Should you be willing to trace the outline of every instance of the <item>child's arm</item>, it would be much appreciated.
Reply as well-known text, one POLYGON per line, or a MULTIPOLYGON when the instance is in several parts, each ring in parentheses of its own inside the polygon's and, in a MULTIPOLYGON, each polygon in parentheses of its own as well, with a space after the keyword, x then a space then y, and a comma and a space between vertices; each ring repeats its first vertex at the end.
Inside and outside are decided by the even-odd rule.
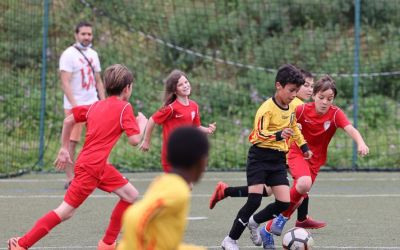
POLYGON ((367 155, 369 153, 369 149, 367 145, 365 143, 361 135, 357 129, 352 125, 351 124, 344 127, 345 132, 356 142, 357 146, 357 150, 359 154, 363 157, 367 155))
POLYGON ((152 117, 150 117, 147 123, 147 124, 145 132, 143 141, 139 148, 140 150, 144 152, 149 150, 151 142, 151 138, 153 130, 155 126, 155 123, 152 117))
MULTIPOLYGON (((311 159, 313 153, 308 147, 307 143, 304 138, 299 127, 298 126, 297 120, 295 117, 294 120, 292 124, 292 126, 289 137, 292 136, 296 143, 303 153, 305 159, 311 159)), ((283 129, 282 133, 282 135, 284 131, 283 129)))
POLYGON ((209 124, 209 126, 207 127, 201 126, 199 127, 201 131, 202 131, 207 134, 213 134, 215 132, 216 128, 216 122, 209 124))
POLYGON ((72 160, 71 160, 69 152, 69 148, 70 136, 73 128, 76 123, 76 122, 73 115, 72 114, 68 116, 64 119, 61 140, 62 145, 60 149, 57 157, 54 163, 57 169, 62 170, 68 165, 73 164, 72 160))
POLYGON ((136 120, 138 124, 140 132, 139 134, 132 135, 128 137, 128 142, 133 146, 137 146, 140 142, 142 138, 148 119, 142 114, 144 113, 139 112, 137 118, 136 116, 136 120))

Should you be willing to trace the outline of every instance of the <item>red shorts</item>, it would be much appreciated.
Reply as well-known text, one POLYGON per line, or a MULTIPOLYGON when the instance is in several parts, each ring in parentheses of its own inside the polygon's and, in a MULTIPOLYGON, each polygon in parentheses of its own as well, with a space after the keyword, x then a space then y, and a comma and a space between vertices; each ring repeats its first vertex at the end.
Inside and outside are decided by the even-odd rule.
POLYGON ((304 156, 300 154, 290 154, 288 157, 288 164, 290 173, 295 180, 303 176, 310 176, 312 179, 313 184, 314 182, 322 165, 316 164, 311 160, 313 159, 309 160, 304 159, 304 156))
POLYGON ((128 181, 115 167, 110 164, 106 164, 104 171, 100 178, 95 177, 87 172, 84 165, 75 166, 75 175, 64 197, 64 201, 73 207, 78 208, 93 191, 98 188, 106 192, 112 192, 128 183, 128 181))

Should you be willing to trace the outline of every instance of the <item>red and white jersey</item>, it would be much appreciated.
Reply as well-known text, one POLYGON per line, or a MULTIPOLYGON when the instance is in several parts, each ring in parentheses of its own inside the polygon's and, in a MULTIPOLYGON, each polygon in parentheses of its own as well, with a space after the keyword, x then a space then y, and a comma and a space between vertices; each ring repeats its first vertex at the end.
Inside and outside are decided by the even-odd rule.
POLYGON ((152 116, 154 122, 162 126, 163 133, 162 154, 162 166, 169 165, 166 157, 167 149, 167 141, 169 137, 173 130, 179 127, 184 126, 192 126, 199 127, 201 123, 200 118, 198 106, 196 102, 189 100, 189 104, 186 106, 177 100, 174 101, 174 102, 167 106, 162 107, 156 112, 152 116))
MULTIPOLYGON (((308 104, 299 105, 296 109, 297 122, 301 124, 302 128, 302 133, 310 149, 313 153, 312 160, 316 166, 325 164, 327 157, 327 152, 328 146, 333 136, 338 128, 343 128, 350 124, 351 124, 343 111, 336 106, 332 105, 326 114, 322 115, 317 114, 315 108, 315 103, 306 103, 308 104)), ((301 150, 292 142, 289 152, 289 157, 293 157, 296 154, 300 154, 303 158, 301 150)))
POLYGON ((96 102, 91 105, 73 107, 72 112, 76 122, 86 122, 87 130, 84 145, 76 161, 76 165, 83 164, 89 173, 96 177, 101 176, 108 157, 113 147, 124 130, 128 137, 140 133, 140 130, 135 118, 132 106, 129 102, 120 100, 116 96, 112 96, 106 99, 96 102))
MULTIPOLYGON (((88 62, 85 58, 74 46, 69 46, 62 54, 59 61, 59 70, 69 72, 73 75, 71 75, 70 85, 72 93, 78 105, 88 105, 93 103, 98 100, 96 88, 96 82, 94 73, 97 72, 100 72, 101 70, 100 62, 96 51, 90 48, 85 50, 81 50, 83 54, 87 57, 93 67, 95 71, 93 72, 92 68, 88 62)), ((64 109, 71 109, 72 107, 68 100, 64 94, 64 109)))

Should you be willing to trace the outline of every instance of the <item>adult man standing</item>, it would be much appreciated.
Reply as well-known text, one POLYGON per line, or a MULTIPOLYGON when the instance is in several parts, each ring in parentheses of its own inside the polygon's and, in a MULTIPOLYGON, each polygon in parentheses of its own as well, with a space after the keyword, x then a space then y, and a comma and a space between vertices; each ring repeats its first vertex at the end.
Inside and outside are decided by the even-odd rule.
MULTIPOLYGON (((96 102, 98 98, 103 99, 105 98, 105 94, 103 85, 100 74, 101 68, 97 52, 91 48, 93 36, 91 23, 85 22, 80 22, 75 29, 75 43, 66 49, 62 54, 60 58, 59 65, 61 84, 64 94, 64 105, 65 115, 69 116, 73 107, 81 105, 88 105, 96 102)), ((84 123, 79 123, 75 125, 71 134, 69 152, 72 160, 75 160, 75 155, 76 145, 79 143, 84 123)), ((65 190, 67 189, 74 175, 73 164, 65 168, 66 176, 65 190)))

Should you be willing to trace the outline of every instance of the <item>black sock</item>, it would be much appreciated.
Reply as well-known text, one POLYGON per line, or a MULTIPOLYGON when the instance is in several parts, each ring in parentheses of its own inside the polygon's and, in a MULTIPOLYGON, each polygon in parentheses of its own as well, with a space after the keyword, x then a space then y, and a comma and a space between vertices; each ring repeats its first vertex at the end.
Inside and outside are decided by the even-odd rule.
POLYGON ((275 202, 268 205, 264 209, 253 215, 253 218, 256 223, 260 224, 274 218, 274 216, 277 216, 282 212, 288 209, 290 205, 290 202, 284 202, 277 200, 275 200, 275 202))
MULTIPOLYGON (((239 186, 235 187, 229 187, 225 189, 224 193, 225 197, 247 197, 248 195, 248 186, 239 186)), ((264 197, 268 196, 266 189, 264 187, 263 194, 264 197)))
POLYGON ((246 204, 240 209, 236 217, 229 234, 230 238, 235 240, 239 239, 241 235, 246 227, 250 217, 258 208, 261 204, 262 196, 261 194, 250 193, 247 200, 246 204))
POLYGON ((297 215, 297 220, 300 221, 304 221, 307 217, 308 213, 308 209, 309 197, 308 197, 304 199, 302 203, 298 208, 297 215))

